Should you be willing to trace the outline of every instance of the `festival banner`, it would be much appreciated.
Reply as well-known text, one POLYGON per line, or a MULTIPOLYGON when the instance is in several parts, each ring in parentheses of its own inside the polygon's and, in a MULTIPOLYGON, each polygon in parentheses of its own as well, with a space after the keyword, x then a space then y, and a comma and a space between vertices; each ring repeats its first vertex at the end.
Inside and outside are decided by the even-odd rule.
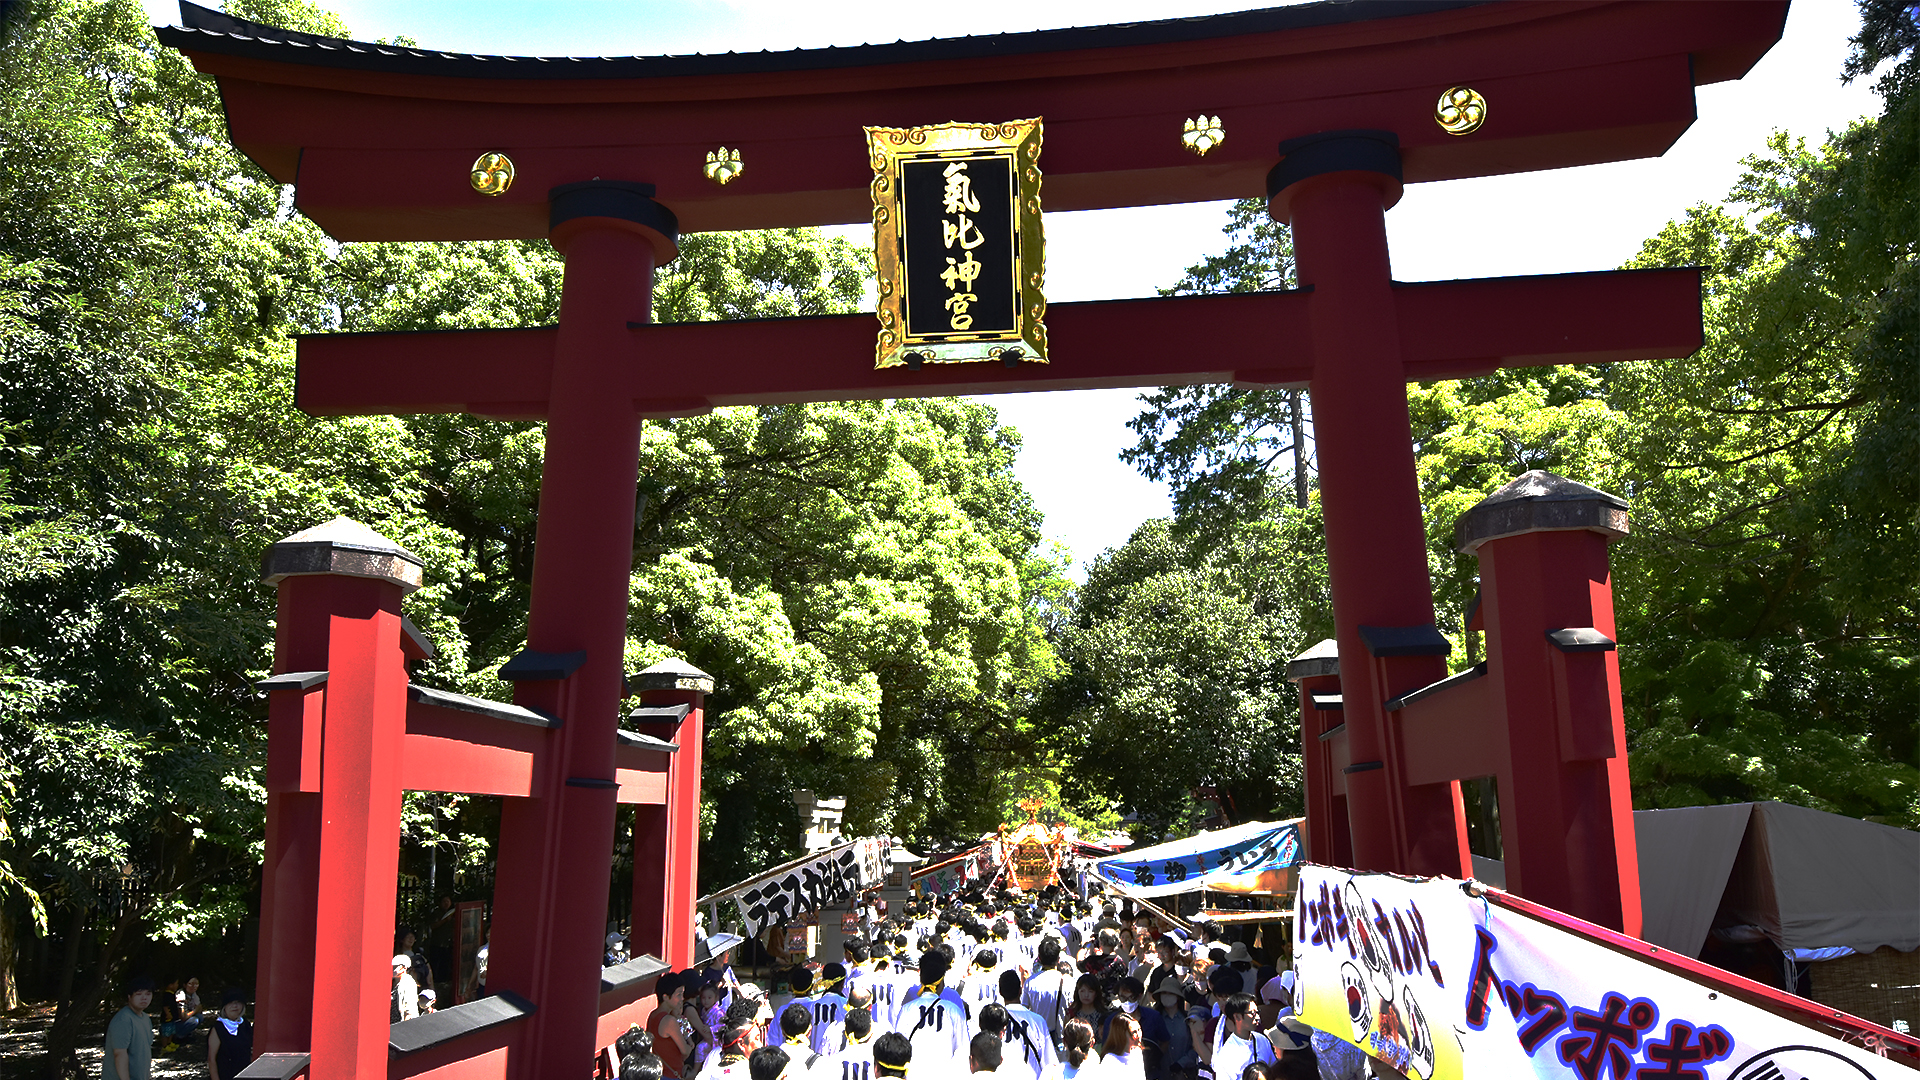
POLYGON ((1466 894, 1460 881, 1359 874, 1303 863, 1296 907, 1296 1011, 1304 1023, 1344 1039, 1417 1080, 1529 1076, 1547 1080, 1896 1080, 1920 1080, 1920 1073, 1810 1026, 1758 1008, 1710 986, 1548 922, 1466 894))
POLYGON ((758 936, 769 926, 785 923, 807 914, 843 905, 863 888, 881 882, 877 859, 863 858, 862 845, 873 841, 865 840, 844 844, 790 865, 733 894, 749 936, 758 936))
POLYGON ((1254 822, 1103 858, 1093 864, 1098 874, 1125 894, 1151 898, 1206 888, 1232 892, 1278 894, 1285 892, 1286 869, 1297 864, 1301 850, 1299 818, 1281 822, 1254 822))

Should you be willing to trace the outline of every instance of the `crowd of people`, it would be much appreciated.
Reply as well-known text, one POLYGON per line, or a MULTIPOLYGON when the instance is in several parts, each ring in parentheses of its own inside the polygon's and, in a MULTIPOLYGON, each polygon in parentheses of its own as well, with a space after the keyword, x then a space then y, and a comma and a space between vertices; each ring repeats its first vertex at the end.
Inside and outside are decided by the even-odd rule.
POLYGON ((768 991, 737 979, 723 956, 707 967, 663 974, 656 985, 658 1004, 647 1024, 616 1043, 613 1072, 622 1080, 902 1080, 964 1080, 976 1073, 992 1073, 990 1080, 1359 1080, 1400 1075, 1349 1044, 1305 1025, 1293 1015, 1294 974, 1284 947, 1266 956, 1212 923, 1192 934, 1118 898, 1083 901, 1054 889, 1032 896, 1015 888, 914 902, 904 911, 863 920, 864 933, 848 937, 840 961, 799 963, 768 991))

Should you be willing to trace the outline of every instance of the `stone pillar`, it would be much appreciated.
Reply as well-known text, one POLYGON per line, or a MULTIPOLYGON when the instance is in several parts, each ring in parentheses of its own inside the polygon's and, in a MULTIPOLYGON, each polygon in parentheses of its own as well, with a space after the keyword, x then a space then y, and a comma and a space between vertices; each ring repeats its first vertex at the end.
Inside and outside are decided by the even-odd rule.
POLYGON ((629 687, 640 693, 641 705, 630 717, 639 733, 678 744, 669 767, 665 806, 635 806, 632 949, 665 959, 674 969, 685 969, 694 963, 694 923, 697 889, 705 698, 716 686, 712 677, 682 660, 670 659, 654 665, 629 678, 629 687))
POLYGON ((1269 210, 1275 220, 1291 224, 1301 286, 1310 287, 1309 334, 1314 358, 1313 393, 1324 512, 1350 763, 1344 768, 1355 865, 1358 869, 1464 876, 1469 865, 1458 784, 1407 785, 1383 706, 1387 700, 1445 677, 1446 643, 1435 627, 1423 517, 1418 490, 1383 214, 1402 194, 1398 137, 1383 131, 1333 131, 1281 143, 1282 160, 1268 176, 1269 210))
POLYGON ((313 1080, 338 1080, 386 1074, 401 799, 399 770, 404 739, 407 677, 402 644, 401 597, 422 583, 422 561, 362 524, 340 518, 273 544, 263 559, 263 580, 280 588, 274 677, 264 684, 270 694, 267 828, 258 985, 260 1052, 311 1052, 313 1080))
POLYGON ((1469 510, 1455 525, 1458 548, 1479 558, 1483 617, 1494 705, 1507 724, 1506 761, 1499 776, 1500 816, 1507 888, 1531 900, 1636 937, 1641 933, 1637 851, 1633 826, 1607 548, 1629 530, 1626 502, 1605 492, 1538 470, 1524 474, 1469 510))
POLYGON ((596 1050, 600 961, 606 924, 617 791, 614 756, 620 709, 636 497, 639 418, 629 394, 609 389, 630 384, 631 326, 649 321, 653 270, 676 255, 677 221, 652 198, 652 185, 594 181, 556 187, 550 194, 550 238, 566 262, 548 414, 527 648, 549 654, 585 653, 583 663, 564 680, 516 684, 515 702, 555 713, 564 720, 543 774, 542 796, 503 802, 488 988, 511 989, 537 1006, 513 1076, 557 1076, 588 1065, 596 1050))

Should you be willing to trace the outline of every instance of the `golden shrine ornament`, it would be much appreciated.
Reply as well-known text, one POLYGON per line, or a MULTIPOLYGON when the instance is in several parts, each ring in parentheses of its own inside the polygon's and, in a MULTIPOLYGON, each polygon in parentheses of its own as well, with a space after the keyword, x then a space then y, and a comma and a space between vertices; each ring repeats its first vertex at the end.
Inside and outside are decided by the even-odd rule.
POLYGON ((1471 134, 1483 125, 1487 114, 1487 102, 1481 94, 1470 87, 1462 85, 1450 87, 1442 93, 1436 105, 1435 116, 1436 123, 1449 134, 1460 136, 1471 134))
POLYGON ((507 155, 497 152, 489 152, 479 156, 474 163, 470 172, 470 184, 475 191, 488 196, 498 196, 506 193, 511 187, 514 177, 514 165, 507 155))
POLYGON ((865 128, 874 177, 871 183, 878 282, 876 368, 990 360, 1013 366, 1024 361, 1047 363, 1044 294, 1044 238, 1040 203, 1042 119, 1037 118, 999 123, 949 123, 913 128, 865 128))

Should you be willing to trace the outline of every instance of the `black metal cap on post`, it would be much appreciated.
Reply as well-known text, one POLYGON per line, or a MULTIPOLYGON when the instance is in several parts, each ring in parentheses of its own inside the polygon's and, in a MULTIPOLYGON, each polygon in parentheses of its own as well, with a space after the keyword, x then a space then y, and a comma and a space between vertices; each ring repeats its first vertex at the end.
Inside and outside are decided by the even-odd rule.
POLYGON ((387 581, 410 593, 422 585, 425 567, 421 559, 366 526, 343 516, 294 534, 272 545, 262 557, 262 582, 275 586, 288 577, 329 574, 387 581))
POLYGON ((714 691, 716 683, 713 677, 681 659, 673 658, 655 664, 640 672, 627 677, 627 686, 630 692, 639 692, 649 690, 690 690, 709 695, 714 691))
POLYGON ((1348 129, 1322 132, 1285 141, 1277 148, 1283 159, 1268 173, 1266 186, 1270 215, 1282 222, 1290 220, 1289 188, 1312 177, 1338 172, 1365 172, 1379 174, 1387 207, 1397 202, 1402 189, 1403 174, 1398 135, 1390 131, 1370 129, 1348 129))
POLYGON ((597 180, 557 185, 549 191, 549 232, 557 235, 568 222, 586 218, 606 218, 630 223, 654 240, 660 263, 670 262, 677 254, 678 218, 670 209, 654 200, 655 185, 649 183, 597 180))
POLYGON ((1531 470, 1510 482, 1464 513, 1455 525, 1455 548, 1465 554, 1475 553, 1484 542, 1540 531, 1592 531, 1612 541, 1629 533, 1628 503, 1619 497, 1542 470, 1531 470))

